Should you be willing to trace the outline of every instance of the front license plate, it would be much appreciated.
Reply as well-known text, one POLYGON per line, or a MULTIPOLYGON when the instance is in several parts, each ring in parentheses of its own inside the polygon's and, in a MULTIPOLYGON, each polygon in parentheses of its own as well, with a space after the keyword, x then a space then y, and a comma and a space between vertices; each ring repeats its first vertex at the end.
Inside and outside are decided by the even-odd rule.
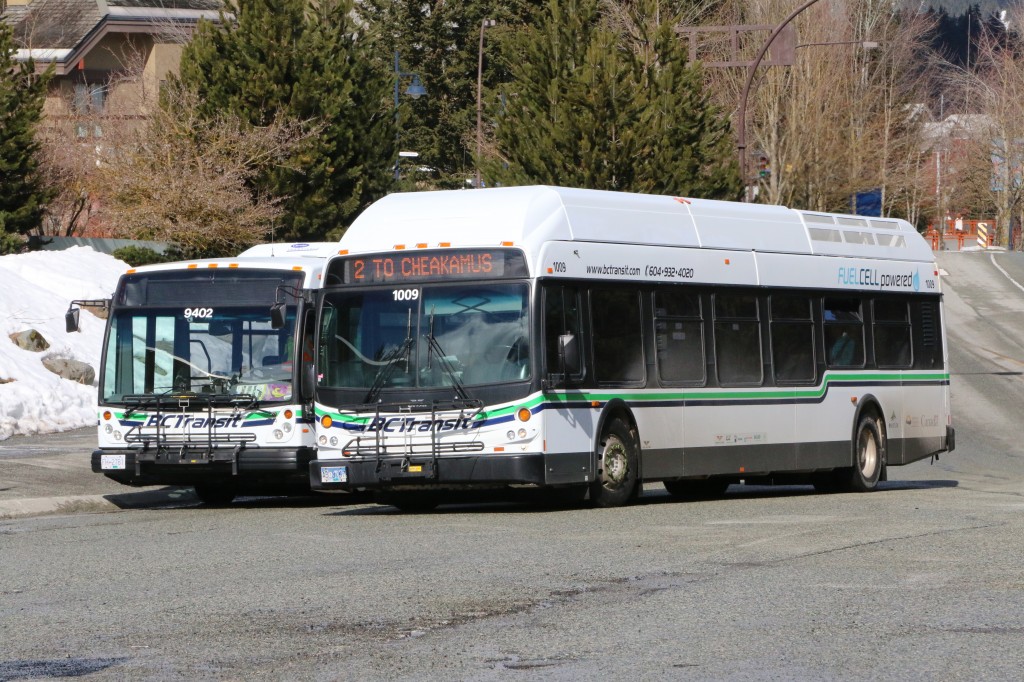
POLYGON ((124 470, 126 467, 126 455, 101 455, 101 470, 124 470))
POLYGON ((344 483, 348 481, 347 467, 343 466, 338 467, 325 467, 321 468, 321 481, 324 483, 344 483))

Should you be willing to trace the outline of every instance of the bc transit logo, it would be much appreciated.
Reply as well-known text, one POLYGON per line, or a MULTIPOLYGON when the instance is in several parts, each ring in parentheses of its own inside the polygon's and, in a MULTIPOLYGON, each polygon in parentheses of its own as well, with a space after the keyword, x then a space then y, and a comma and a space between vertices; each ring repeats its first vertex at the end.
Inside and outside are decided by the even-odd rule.
POLYGON ((873 268, 839 267, 837 280, 840 285, 851 287, 886 289, 912 289, 917 292, 920 288, 920 277, 919 272, 915 271, 903 274, 879 273, 877 269, 873 268))

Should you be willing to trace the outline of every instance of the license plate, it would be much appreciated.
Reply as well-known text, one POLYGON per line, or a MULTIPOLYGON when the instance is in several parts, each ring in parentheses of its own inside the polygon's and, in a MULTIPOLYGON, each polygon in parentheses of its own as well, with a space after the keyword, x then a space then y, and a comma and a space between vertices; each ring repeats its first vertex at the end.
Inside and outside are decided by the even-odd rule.
POLYGON ((343 466, 337 467, 321 467, 321 481, 324 483, 344 483, 348 481, 347 467, 343 466))
POLYGON ((101 470, 124 470, 126 467, 126 455, 101 455, 101 470))

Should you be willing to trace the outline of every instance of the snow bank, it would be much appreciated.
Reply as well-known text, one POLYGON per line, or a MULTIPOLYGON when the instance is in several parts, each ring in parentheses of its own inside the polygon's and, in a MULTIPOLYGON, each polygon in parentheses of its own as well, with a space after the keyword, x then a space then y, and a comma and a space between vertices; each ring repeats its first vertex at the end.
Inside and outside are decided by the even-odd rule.
POLYGON ((81 316, 81 332, 69 334, 65 332, 64 315, 71 300, 109 298, 113 292, 118 278, 130 266, 106 254, 99 253, 88 247, 75 247, 62 251, 46 251, 0 256, 0 382, 0 412, 0 441, 13 435, 53 432, 94 425, 97 418, 97 389, 61 378, 44 368, 41 361, 45 357, 60 356, 87 362, 98 372, 105 322, 83 309, 81 316), (29 329, 36 329, 51 346, 39 353, 22 350, 7 337, 29 329))

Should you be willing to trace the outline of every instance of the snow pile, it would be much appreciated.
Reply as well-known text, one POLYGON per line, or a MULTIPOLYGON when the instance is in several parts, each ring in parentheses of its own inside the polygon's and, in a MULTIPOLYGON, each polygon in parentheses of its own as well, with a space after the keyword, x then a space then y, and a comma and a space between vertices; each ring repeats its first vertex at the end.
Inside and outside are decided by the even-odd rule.
POLYGON ((63 251, 46 251, 0 256, 0 383, 0 423, 0 441, 13 435, 53 432, 94 425, 97 419, 97 389, 61 378, 44 367, 41 361, 46 357, 58 356, 86 362, 98 373, 105 322, 83 309, 80 316, 81 332, 66 334, 64 315, 71 300, 110 298, 119 277, 129 266, 107 254, 99 253, 88 247, 74 247, 63 251), (38 331, 50 345, 48 349, 38 353, 20 349, 8 336, 30 329, 38 331))

